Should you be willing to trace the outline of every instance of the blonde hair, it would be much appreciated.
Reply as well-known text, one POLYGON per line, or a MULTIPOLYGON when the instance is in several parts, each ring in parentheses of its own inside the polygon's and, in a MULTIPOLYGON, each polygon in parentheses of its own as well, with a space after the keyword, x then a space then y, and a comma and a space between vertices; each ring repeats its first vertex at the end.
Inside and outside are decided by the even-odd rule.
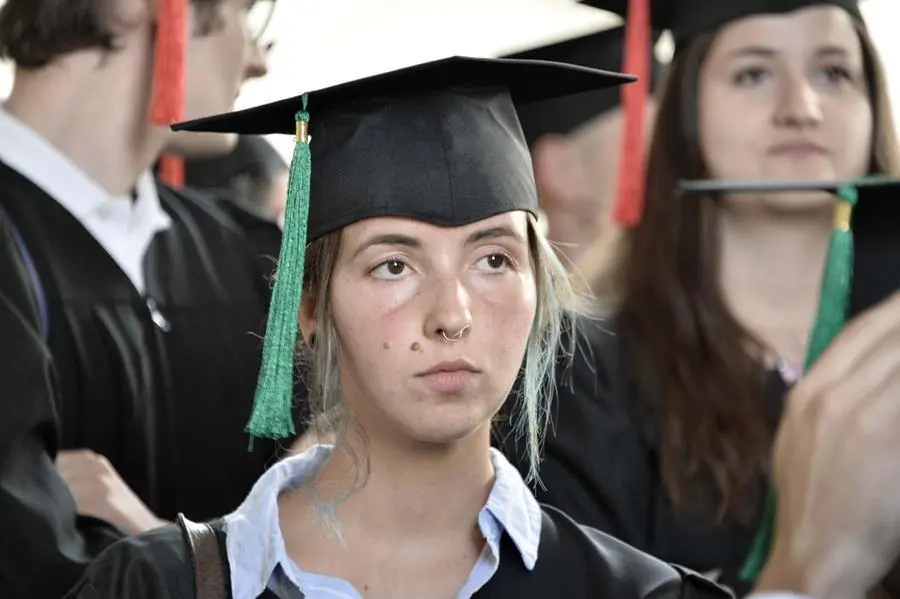
MULTIPOLYGON (((529 467, 528 481, 539 480, 538 473, 543 440, 549 421, 550 407, 556 391, 556 367, 561 358, 571 358, 575 341, 574 334, 569 334, 575 317, 585 303, 576 290, 565 268, 539 228, 536 220, 529 214, 528 221, 529 245, 535 273, 537 304, 533 326, 527 342, 522 375, 512 416, 515 436, 524 438, 529 467), (562 347, 565 336, 572 342, 562 347)), ((344 448, 348 432, 356 425, 343 398, 339 363, 340 343, 331 313, 331 278, 339 256, 341 231, 335 231, 311 243, 307 249, 304 292, 314 294, 317 308, 315 343, 300 343, 297 353, 305 367, 311 428, 320 439, 333 439, 335 448, 344 448)))

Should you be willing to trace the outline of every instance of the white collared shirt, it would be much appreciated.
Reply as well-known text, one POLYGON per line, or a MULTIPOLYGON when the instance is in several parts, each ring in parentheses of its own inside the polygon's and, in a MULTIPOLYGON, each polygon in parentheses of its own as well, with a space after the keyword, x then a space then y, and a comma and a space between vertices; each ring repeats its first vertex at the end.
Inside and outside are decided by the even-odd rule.
POLYGON ((136 183, 136 199, 126 196, 112 197, 59 150, 24 123, 0 107, 0 160, 26 177, 50 196, 74 216, 107 252, 142 295, 145 290, 143 263, 144 257, 154 236, 172 225, 170 218, 161 207, 153 175, 150 171, 143 172, 136 183))
MULTIPOLYGON (((304 571, 288 556, 279 522, 277 499, 282 492, 298 487, 311 478, 331 455, 332 446, 315 445, 301 454, 290 457, 272 466, 257 482, 241 506, 226 518, 226 541, 233 599, 255 599, 268 587, 282 599, 361 599, 360 593, 346 580, 304 571)), ((501 539, 505 531, 518 550, 525 568, 533 570, 538 556, 542 518, 540 506, 518 472, 498 450, 491 448, 491 459, 495 473, 495 480, 486 503, 478 515, 479 528, 486 542, 484 550, 458 594, 458 599, 469 599, 492 578, 499 568, 501 539)))

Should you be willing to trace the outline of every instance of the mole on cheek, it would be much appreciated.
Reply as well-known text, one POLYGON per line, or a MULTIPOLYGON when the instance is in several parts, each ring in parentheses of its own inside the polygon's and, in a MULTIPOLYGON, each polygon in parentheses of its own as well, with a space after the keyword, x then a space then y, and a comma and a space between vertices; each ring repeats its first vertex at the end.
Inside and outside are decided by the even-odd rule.
POLYGON ((421 345, 417 342, 415 342, 411 345, 410 349, 413 351, 418 351, 421 349, 421 345))
POLYGON ((391 346, 390 343, 385 341, 383 344, 383 349, 388 350, 389 350, 391 346))

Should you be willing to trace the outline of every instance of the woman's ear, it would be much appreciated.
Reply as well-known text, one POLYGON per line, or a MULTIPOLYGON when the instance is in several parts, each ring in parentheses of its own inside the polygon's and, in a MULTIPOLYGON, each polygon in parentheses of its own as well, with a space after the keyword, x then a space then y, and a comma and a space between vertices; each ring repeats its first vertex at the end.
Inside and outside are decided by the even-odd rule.
POLYGON ((303 338, 308 345, 312 345, 312 339, 316 333, 317 311, 317 298, 315 292, 303 292, 301 299, 301 303, 298 316, 298 323, 303 338))

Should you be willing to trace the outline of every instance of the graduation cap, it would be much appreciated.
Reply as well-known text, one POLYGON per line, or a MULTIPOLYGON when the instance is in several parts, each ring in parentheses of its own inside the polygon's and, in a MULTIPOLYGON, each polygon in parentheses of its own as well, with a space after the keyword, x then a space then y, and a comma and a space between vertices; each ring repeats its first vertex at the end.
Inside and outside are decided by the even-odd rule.
MULTIPOLYGON (((679 188, 681 195, 700 195, 707 196, 724 193, 805 191, 810 190, 827 191, 835 196, 834 225, 823 275, 817 312, 806 354, 805 369, 809 369, 837 334, 848 319, 876 305, 900 288, 900 179, 876 176, 848 181, 683 181, 679 188)), ((773 492, 768 499, 763 522, 740 575, 747 582, 754 582, 765 564, 773 538, 776 501, 773 492)))
MULTIPOLYGON (((584 4, 620 14, 626 18, 626 47, 623 71, 637 75, 640 80, 649 81, 649 61, 645 50, 649 44, 650 32, 654 30, 669 30, 674 38, 676 51, 698 35, 715 30, 734 20, 754 15, 786 13, 819 4, 833 5, 846 9, 853 17, 863 20, 857 0, 581 0, 584 4)), ((623 108, 625 112, 625 130, 622 143, 622 158, 619 171, 619 189, 613 212, 614 221, 628 227, 636 225, 643 216, 645 161, 643 126, 644 121, 643 100, 646 94, 643 83, 641 88, 627 86, 623 91, 623 108)))
POLYGON ((515 108, 555 97, 602 88, 634 80, 626 76, 574 65, 537 61, 453 57, 418 65, 322 89, 263 106, 175 125, 175 130, 263 135, 277 133, 295 133, 297 142, 292 160, 283 236, 268 320, 259 382, 248 430, 253 437, 284 438, 295 433, 291 416, 293 364, 306 244, 327 234, 364 219, 383 216, 409 217, 444 226, 460 226, 517 209, 537 214, 537 197, 530 158, 515 108))
POLYGON ((845 9, 853 16, 862 20, 862 14, 859 8, 859 0, 730 0, 724 3, 717 0, 581 0, 585 4, 624 15, 629 11, 648 9, 650 16, 650 23, 653 28, 671 31, 677 49, 699 35, 713 31, 735 20, 755 15, 768 14, 782 14, 815 5, 831 5, 845 9), (633 5, 643 5, 636 9, 633 5))
POLYGON ((288 165, 278 152, 265 138, 260 136, 243 135, 238 138, 237 145, 228 155, 190 159, 185 161, 185 181, 188 186, 210 189, 230 188, 234 180, 243 176, 250 176, 254 178, 272 178, 287 169, 288 165))
MULTIPOLYGON (((602 114, 621 105, 621 94, 618 86, 550 100, 530 105, 519 110, 519 117, 528 145, 532 146, 541 137, 547 134, 567 134, 602 114)), ((575 64, 608 71, 622 70, 625 44, 625 27, 618 26, 602 31, 552 44, 530 49, 505 56, 514 59, 545 60, 575 64)), ((664 66, 654 57, 652 49, 660 35, 655 31, 650 42, 651 49, 650 90, 661 74, 664 66)))

